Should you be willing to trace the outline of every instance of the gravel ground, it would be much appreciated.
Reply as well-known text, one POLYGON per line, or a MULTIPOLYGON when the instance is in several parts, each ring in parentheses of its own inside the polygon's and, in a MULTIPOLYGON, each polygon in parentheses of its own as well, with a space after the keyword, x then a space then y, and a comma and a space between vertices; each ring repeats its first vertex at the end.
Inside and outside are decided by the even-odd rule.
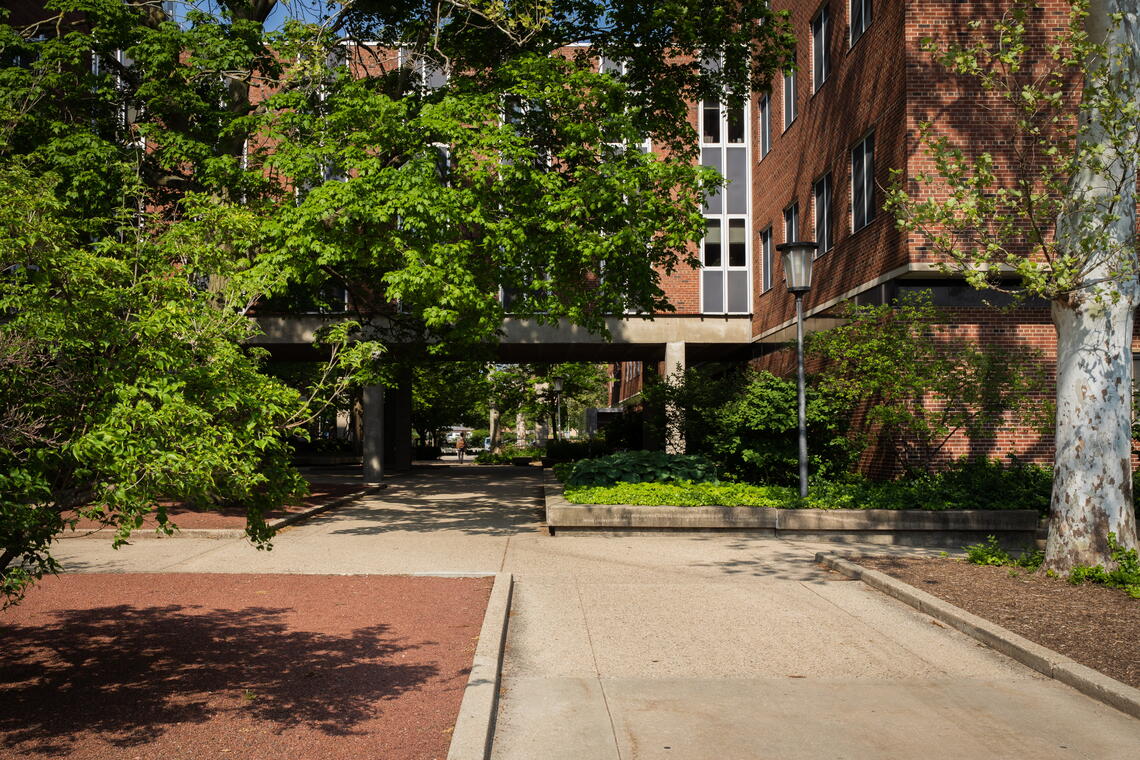
POLYGON ((31 591, 23 603, 0 614, 0 758, 41 758, 158 760, 234 758, 308 760, 370 758, 400 760, 445 758, 493 580, 386 576, 151 574, 104 574, 49 577, 31 591))
MULTIPOLYGON (((168 514, 172 522, 181 529, 244 529, 246 524, 246 511, 244 507, 230 507, 214 510, 197 510, 181 505, 168 505, 168 514)), ((265 514, 267 520, 275 519, 310 508, 361 489, 361 484, 312 483, 310 487, 310 494, 298 503, 285 505, 265 514)), ((76 527, 77 532, 112 531, 108 528, 103 528, 96 520, 80 519, 76 527)), ((144 522, 139 531, 154 531, 157 524, 152 513, 144 518, 144 522)))
POLYGON ((1130 598, 1122 591, 1089 584, 1074 586, 1061 579, 1003 567, 981 566, 950 558, 861 558, 855 561, 866 567, 882 571, 927 592, 1131 686, 1140 688, 1140 600, 1130 598))

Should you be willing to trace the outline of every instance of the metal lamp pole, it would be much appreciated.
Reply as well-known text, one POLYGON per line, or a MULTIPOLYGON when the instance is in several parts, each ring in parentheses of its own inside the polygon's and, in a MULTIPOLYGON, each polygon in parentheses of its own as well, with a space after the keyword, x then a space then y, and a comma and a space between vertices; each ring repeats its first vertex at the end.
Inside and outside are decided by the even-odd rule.
POLYGON ((808 455, 806 425, 806 385, 804 363, 804 338, 803 297, 811 288, 812 267, 817 244, 809 241, 795 241, 782 244, 776 247, 781 253, 787 287, 795 299, 797 351, 799 462, 800 498, 806 498, 808 494, 808 455))

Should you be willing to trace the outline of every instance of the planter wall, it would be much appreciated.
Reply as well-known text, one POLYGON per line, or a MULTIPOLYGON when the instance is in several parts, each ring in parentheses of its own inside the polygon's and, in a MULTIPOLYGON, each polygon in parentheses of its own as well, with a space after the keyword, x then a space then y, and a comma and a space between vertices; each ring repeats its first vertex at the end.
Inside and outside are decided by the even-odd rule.
POLYGON ((1035 545, 1040 515, 1034 510, 950 510, 937 512, 924 510, 806 510, 714 506, 694 507, 572 504, 563 497, 563 486, 544 470, 546 502, 546 524, 550 533, 585 532, 625 533, 683 531, 734 531, 787 538, 842 542, 913 545, 959 548, 994 535, 1004 544, 1017 549, 1035 545))

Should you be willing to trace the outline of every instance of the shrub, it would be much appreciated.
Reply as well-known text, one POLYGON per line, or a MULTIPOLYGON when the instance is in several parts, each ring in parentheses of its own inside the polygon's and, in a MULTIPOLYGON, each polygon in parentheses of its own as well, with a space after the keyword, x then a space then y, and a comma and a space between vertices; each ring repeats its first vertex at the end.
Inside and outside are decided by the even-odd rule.
POLYGON ((709 482, 717 479, 715 466, 707 458, 696 455, 672 455, 661 452, 636 451, 618 453, 603 457, 577 461, 567 472, 565 482, 567 486, 606 486, 621 482, 628 483, 685 481, 698 482, 709 482))
POLYGON ((1070 583, 1076 584, 1090 582, 1124 590, 1131 597, 1140 599, 1140 557, 1135 549, 1126 549, 1118 543, 1115 533, 1108 533, 1108 542, 1115 568, 1107 571, 1103 566, 1078 566, 1072 569, 1069 576, 1070 583))
POLYGON ((606 445, 604 439, 594 439, 581 441, 553 440, 548 442, 545 454, 550 458, 565 461, 570 461, 602 456, 607 453, 606 445))
POLYGON ((1039 550, 1031 550, 1027 548, 1021 555, 1015 558, 999 544, 995 536, 991 535, 983 542, 963 547, 967 554, 967 561, 973 564, 988 566, 1011 566, 1020 567, 1033 571, 1038 570, 1044 559, 1044 553, 1039 550))
POLYGON ((437 446, 415 445, 414 450, 414 458, 418 460, 430 460, 439 459, 442 455, 442 451, 441 447, 437 446))
MULTIPOLYGON (((797 386, 795 380, 780 378, 767 372, 731 371, 718 376, 714 372, 692 369, 679 381, 665 381, 648 386, 645 391, 646 418, 662 437, 668 428, 684 430, 687 450, 709 456, 722 476, 754 483, 795 484, 798 471, 798 439, 797 386)), ((862 441, 846 436, 850 407, 840 396, 809 388, 807 395, 807 421, 812 474, 833 477, 848 470, 863 448, 862 441)))
POLYGON ((513 445, 503 446, 500 453, 496 453, 489 451, 480 451, 475 457, 474 461, 478 464, 511 464, 515 458, 526 457, 534 459, 541 457, 543 452, 539 449, 535 448, 527 448, 517 447, 513 445))

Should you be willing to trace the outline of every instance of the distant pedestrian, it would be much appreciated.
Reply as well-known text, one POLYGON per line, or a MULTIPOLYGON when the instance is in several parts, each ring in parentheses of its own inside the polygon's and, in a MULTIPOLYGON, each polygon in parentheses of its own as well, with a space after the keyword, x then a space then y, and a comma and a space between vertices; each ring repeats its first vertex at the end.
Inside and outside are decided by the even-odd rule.
POLYGON ((460 434, 455 446, 457 451, 458 461, 461 464, 464 460, 465 453, 467 446, 467 442, 464 434, 460 434))

